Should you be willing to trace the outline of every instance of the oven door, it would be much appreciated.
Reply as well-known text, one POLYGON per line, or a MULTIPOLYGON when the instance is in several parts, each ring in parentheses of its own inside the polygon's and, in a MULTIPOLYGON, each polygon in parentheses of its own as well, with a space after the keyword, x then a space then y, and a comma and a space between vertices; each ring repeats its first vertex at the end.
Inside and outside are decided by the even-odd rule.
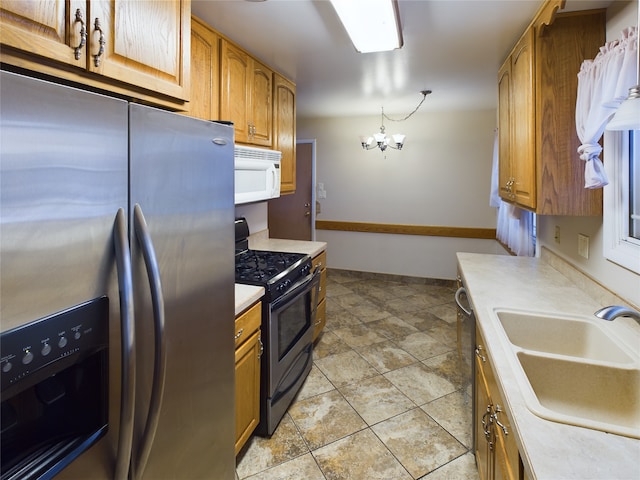
POLYGON ((292 385, 298 381, 303 372, 293 378, 288 374, 300 360, 300 355, 312 344, 313 328, 317 307, 312 304, 312 293, 318 291, 320 280, 320 273, 319 268, 290 288, 288 292, 271 303, 269 308, 268 335, 268 361, 270 365, 268 377, 268 396, 275 400, 275 397, 290 389, 292 385), (282 384, 285 377, 288 381, 286 386, 282 384))

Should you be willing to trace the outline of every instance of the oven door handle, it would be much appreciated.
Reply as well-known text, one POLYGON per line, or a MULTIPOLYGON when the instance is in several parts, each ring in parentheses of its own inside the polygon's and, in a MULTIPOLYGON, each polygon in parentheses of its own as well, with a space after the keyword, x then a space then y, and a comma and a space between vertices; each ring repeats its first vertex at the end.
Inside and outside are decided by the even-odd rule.
POLYGON ((298 294, 298 290, 302 287, 306 286, 307 284, 311 284, 312 288, 316 288, 316 291, 319 287, 320 281, 320 269, 316 268, 313 272, 297 282, 282 296, 276 299, 276 300, 273 304, 273 308, 277 308, 277 304, 286 303, 290 298, 298 294))

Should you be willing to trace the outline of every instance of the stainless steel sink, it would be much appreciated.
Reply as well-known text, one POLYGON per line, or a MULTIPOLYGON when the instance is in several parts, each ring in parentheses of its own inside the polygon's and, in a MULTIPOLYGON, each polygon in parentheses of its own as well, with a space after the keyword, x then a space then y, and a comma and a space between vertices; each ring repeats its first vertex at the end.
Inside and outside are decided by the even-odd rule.
POLYGON ((498 325, 505 331, 503 342, 509 351, 516 376, 527 406, 533 414, 545 419, 640 439, 640 354, 627 346, 611 329, 611 323, 595 318, 504 309, 496 309, 495 313, 498 325))

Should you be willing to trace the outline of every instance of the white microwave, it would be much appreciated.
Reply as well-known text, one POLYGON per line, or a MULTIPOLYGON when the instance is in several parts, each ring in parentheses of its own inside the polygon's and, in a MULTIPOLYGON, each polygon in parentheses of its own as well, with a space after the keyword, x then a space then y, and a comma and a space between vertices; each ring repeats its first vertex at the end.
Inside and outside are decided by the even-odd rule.
POLYGON ((234 152, 234 203, 238 205, 280 197, 280 189, 281 173, 280 169, 281 157, 281 152, 273 150, 239 145, 235 145, 234 152))

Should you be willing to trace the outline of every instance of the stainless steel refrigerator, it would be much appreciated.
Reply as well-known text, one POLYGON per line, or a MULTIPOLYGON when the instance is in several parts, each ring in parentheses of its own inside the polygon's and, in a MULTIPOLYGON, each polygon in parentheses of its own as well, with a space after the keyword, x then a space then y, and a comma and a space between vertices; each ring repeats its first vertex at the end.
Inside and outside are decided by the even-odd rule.
MULTIPOLYGON (((0 85, 0 217, 0 326, 3 334, 96 298, 108 305, 108 367, 105 379, 108 411, 107 431, 75 459, 59 462, 56 478, 234 479, 234 277, 233 128, 7 72, 1 72, 0 85)), ((60 332, 22 347, 19 355, 3 355, 2 370, 11 370, 12 363, 22 365, 56 348, 66 334, 60 332)), ((72 357, 76 352, 67 345, 59 357, 72 357)), ((22 373, 11 378, 17 389, 22 381, 22 373)), ((7 382, 3 375, 3 417, 7 382)), ((47 398, 54 403, 58 397, 50 394, 47 398)))

